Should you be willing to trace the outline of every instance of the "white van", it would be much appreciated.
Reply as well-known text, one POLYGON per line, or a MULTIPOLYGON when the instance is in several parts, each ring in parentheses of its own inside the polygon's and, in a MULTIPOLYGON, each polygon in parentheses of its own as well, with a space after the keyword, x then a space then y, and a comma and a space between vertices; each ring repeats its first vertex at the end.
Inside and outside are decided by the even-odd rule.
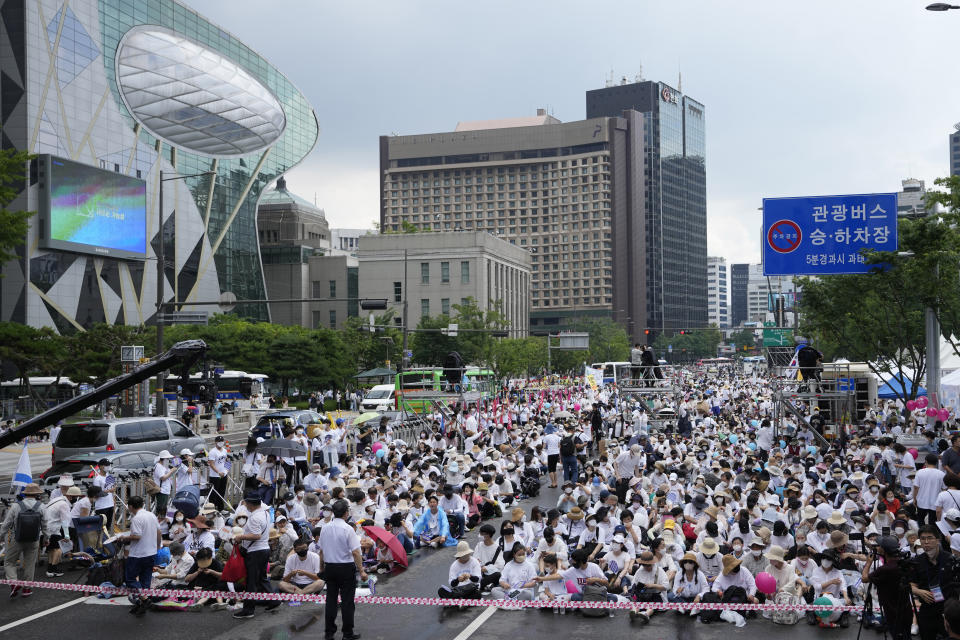
POLYGON ((363 411, 376 411, 381 412, 395 409, 395 384, 383 384, 381 385, 375 385, 366 395, 360 404, 363 411))

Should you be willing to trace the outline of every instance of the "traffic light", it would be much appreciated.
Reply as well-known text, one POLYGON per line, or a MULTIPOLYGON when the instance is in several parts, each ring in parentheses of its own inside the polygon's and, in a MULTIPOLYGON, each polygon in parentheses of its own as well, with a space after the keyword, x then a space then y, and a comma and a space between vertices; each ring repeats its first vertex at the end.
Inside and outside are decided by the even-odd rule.
POLYGON ((644 332, 645 335, 649 335, 650 334, 650 330, 649 329, 645 329, 644 332))
POLYGON ((685 330, 680 330, 680 335, 685 335, 685 330))
POLYGON ((383 310, 387 309, 387 299, 362 299, 360 302, 360 308, 364 310, 383 310))

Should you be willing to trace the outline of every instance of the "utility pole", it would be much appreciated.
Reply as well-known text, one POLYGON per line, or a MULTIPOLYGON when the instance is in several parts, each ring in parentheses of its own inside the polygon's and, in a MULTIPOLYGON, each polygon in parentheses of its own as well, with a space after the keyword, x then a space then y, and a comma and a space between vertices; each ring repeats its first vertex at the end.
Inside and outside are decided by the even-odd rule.
POLYGON ((408 346, 408 250, 404 248, 404 264, 403 295, 402 320, 403 325, 402 344, 402 352, 400 361, 398 365, 398 374, 403 372, 408 346))
MULTIPOLYGON (((159 174, 158 238, 157 265, 157 279, 156 290, 157 294, 156 325, 156 358, 163 354, 164 326, 163 310, 164 294, 165 239, 163 232, 163 170, 159 174)), ((167 416, 164 391, 165 377, 165 371, 160 371, 157 375, 156 385, 155 416, 167 416)))

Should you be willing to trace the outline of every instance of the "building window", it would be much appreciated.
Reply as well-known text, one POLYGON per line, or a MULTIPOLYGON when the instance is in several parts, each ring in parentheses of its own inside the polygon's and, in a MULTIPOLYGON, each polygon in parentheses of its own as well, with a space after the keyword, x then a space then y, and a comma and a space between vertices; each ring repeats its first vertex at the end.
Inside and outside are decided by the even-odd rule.
POLYGON ((321 312, 315 309, 312 313, 312 327, 315 329, 320 328, 320 324, 321 312))
POLYGON ((421 299, 421 317, 428 317, 430 314, 430 303, 429 299, 421 299))
POLYGON ((450 298, 441 298, 441 313, 449 316, 450 310, 450 298))
POLYGON ((312 298, 321 298, 322 294, 321 281, 312 281, 312 298))
POLYGON ((336 310, 329 310, 329 327, 332 329, 336 329, 337 325, 337 314, 336 310))
POLYGON ((461 284, 470 284, 470 263, 467 261, 461 261, 461 284))
POLYGON ((421 284, 429 284, 429 262, 421 262, 421 284))
POLYGON ((441 283, 450 283, 450 267, 449 262, 441 262, 441 283))
POLYGON ((402 282, 394 282, 393 284, 394 296, 394 300, 396 304, 402 302, 402 282))
POLYGON ((330 298, 335 298, 337 297, 336 286, 336 280, 330 280, 329 283, 329 292, 330 298))

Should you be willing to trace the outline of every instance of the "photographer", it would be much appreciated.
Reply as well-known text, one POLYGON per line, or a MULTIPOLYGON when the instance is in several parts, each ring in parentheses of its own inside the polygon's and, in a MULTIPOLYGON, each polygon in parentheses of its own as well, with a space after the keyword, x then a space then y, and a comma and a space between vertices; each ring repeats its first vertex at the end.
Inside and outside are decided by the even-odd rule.
POLYGON ((862 573, 862 580, 876 587, 877 599, 893 640, 908 640, 910 636, 910 629, 912 618, 912 610, 907 586, 901 583, 901 574, 905 568, 901 561, 898 540, 891 536, 882 536, 878 543, 873 560, 865 564, 862 573))
POLYGON ((916 614, 921 640, 935 640, 938 635, 944 635, 943 619, 944 601, 957 596, 954 572, 954 564, 950 554, 942 551, 937 528, 928 524, 920 526, 918 533, 923 552, 914 559, 915 566, 910 585, 913 595, 919 606, 916 614))

